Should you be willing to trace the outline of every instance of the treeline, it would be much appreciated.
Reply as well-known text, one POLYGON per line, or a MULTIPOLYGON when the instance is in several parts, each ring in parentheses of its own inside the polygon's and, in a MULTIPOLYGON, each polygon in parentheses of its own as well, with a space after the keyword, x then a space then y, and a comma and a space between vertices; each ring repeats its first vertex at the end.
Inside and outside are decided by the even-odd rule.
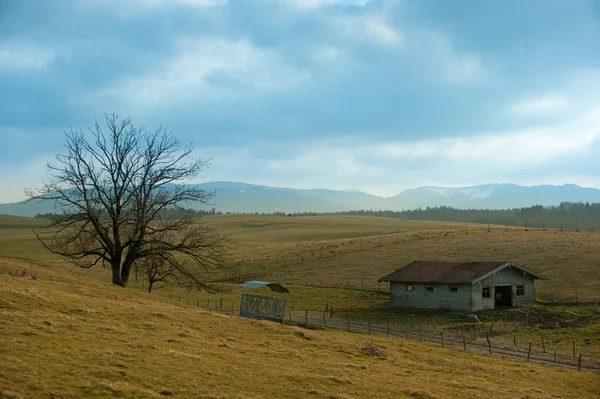
MULTIPOLYGON (((163 212, 161 217, 167 219, 175 219, 187 216, 202 216, 228 214, 251 214, 295 217, 314 216, 334 216, 338 215, 357 216, 370 216, 407 219, 489 224, 538 228, 593 231, 600 230, 600 203, 578 203, 564 202, 557 206, 545 206, 537 205, 529 207, 499 210, 495 209, 459 209, 446 206, 419 208, 412 210, 393 211, 389 210, 361 210, 319 213, 321 212, 303 212, 289 213, 283 212, 261 213, 226 212, 217 211, 214 207, 210 210, 172 209, 163 212)), ((61 216, 56 214, 49 213, 45 214, 38 214, 34 217, 53 219, 61 216)))
POLYGON ((400 211, 382 210, 362 210, 326 213, 315 213, 311 212, 286 214, 289 216, 316 216, 333 215, 370 216, 407 219, 490 224, 538 228, 573 230, 600 230, 600 203, 578 203, 564 202, 557 206, 545 206, 537 205, 529 207, 499 210, 495 209, 459 209, 446 206, 421 208, 400 211))
MULTIPOLYGON (((173 220, 180 219, 186 217, 196 217, 212 215, 219 215, 223 213, 213 208, 209 210, 194 210, 190 208, 187 209, 181 208, 174 209, 172 208, 170 209, 166 209, 160 212, 160 219, 169 220, 173 220)), ((67 216, 62 214, 52 213, 39 213, 34 216, 35 218, 56 219, 67 216)))

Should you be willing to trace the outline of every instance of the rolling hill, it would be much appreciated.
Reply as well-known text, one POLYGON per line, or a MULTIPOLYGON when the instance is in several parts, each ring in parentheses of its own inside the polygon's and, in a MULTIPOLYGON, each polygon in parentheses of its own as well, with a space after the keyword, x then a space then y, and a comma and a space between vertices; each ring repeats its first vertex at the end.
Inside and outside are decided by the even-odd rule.
POLYGON ((495 397, 534 398, 561 397, 594 398, 600 389, 598 374, 514 361, 399 339, 326 330, 315 330, 206 312, 136 290, 119 288, 50 265, 38 265, 19 260, 0 258, 0 348, 0 398, 30 398, 49 397, 72 398, 128 397, 145 398, 252 398, 263 397, 296 398, 306 397, 321 398, 486 398, 495 397), (376 353, 363 350, 368 346, 378 348, 376 353))

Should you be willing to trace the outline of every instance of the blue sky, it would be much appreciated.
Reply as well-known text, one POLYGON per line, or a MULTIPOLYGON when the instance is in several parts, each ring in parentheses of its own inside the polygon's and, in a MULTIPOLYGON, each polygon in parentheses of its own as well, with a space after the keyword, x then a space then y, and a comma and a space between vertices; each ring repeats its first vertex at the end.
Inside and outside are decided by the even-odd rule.
POLYGON ((303 188, 359 189, 384 196, 421 185, 459 186, 499 182, 528 185, 573 183, 600 189, 600 2, 592 0, 455 0, 86 0, 23 1, 0 0, 0 203, 21 200, 23 186, 38 186, 46 177, 45 163, 63 150, 63 129, 84 129, 109 111, 133 118, 133 123, 151 128, 167 124, 183 142, 193 141, 199 157, 212 158, 212 165, 204 174, 204 181, 225 180, 303 188))

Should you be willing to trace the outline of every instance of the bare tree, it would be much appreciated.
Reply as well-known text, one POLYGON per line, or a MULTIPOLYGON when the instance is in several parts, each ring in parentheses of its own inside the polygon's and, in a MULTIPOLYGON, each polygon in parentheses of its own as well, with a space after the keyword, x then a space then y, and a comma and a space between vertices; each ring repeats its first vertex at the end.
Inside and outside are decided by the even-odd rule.
POLYGON ((134 268, 136 275, 136 281, 140 279, 148 282, 148 292, 150 293, 155 283, 160 282, 164 283, 166 285, 172 285, 175 283, 179 283, 180 287, 182 285, 179 281, 177 274, 177 269, 170 263, 164 259, 158 256, 152 256, 139 260, 134 264, 134 268))
POLYGON ((45 232, 35 232, 37 237, 48 250, 74 261, 80 267, 88 268, 101 264, 112 269, 112 284, 126 287, 134 263, 149 259, 159 259, 177 272, 178 276, 198 289, 206 287, 200 276, 199 270, 219 268, 223 263, 226 250, 227 236, 202 223, 193 213, 183 211, 184 207, 195 203, 210 204, 214 194, 182 182, 197 177, 209 164, 209 160, 192 159, 193 146, 183 147, 171 131, 160 127, 152 132, 134 127, 129 117, 121 120, 114 114, 108 114, 106 118, 106 130, 97 123, 89 129, 93 139, 88 140, 82 131, 65 130, 67 155, 56 155, 56 163, 47 165, 52 177, 39 191, 27 190, 30 200, 54 201, 56 207, 62 209, 62 216, 52 221, 45 232), (175 210, 180 211, 183 216, 174 220, 166 217, 175 210))

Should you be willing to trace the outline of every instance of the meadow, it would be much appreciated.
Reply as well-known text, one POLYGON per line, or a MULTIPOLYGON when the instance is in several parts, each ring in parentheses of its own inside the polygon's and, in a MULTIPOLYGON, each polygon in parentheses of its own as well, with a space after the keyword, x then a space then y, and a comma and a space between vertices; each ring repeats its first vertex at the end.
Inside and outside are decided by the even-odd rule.
MULTIPOLYGON (((218 215, 204 218, 206 222, 230 234, 232 242, 229 260, 225 268, 206 272, 205 276, 219 291, 215 293, 191 292, 181 288, 156 285, 150 298, 171 298, 171 302, 197 308, 240 306, 240 282, 255 279, 280 282, 290 288, 291 293, 287 296, 289 307, 296 311, 321 311, 333 307, 335 311, 348 311, 353 319, 365 319, 365 311, 370 312, 368 317, 383 323, 397 322, 402 325, 413 322, 431 329, 434 322, 438 328, 454 329, 465 319, 463 314, 448 312, 430 312, 392 311, 389 307, 388 285, 376 281, 381 277, 414 260, 510 260, 548 276, 549 280, 536 282, 537 299, 542 303, 529 309, 532 322, 527 323, 525 312, 494 312, 482 315, 483 328, 495 327, 495 339, 511 341, 514 333, 521 346, 533 342, 537 348, 543 336, 549 350, 570 353, 573 340, 585 355, 600 359, 600 316, 594 312, 593 299, 600 297, 600 233, 518 228, 482 225, 351 216, 301 217, 243 215, 218 215), (568 322, 558 328, 551 321, 561 317, 564 309, 586 315, 582 318, 569 317, 568 322)), ((110 272, 98 266, 89 270, 77 269, 46 251, 33 236, 31 230, 44 225, 44 220, 0 216, 0 256, 29 259, 51 265, 54 269, 87 277, 109 283, 110 272)), ((146 290, 146 282, 131 280, 130 289, 146 290)))
POLYGON ((94 278, 56 268, 53 264, 0 257, 0 398, 30 398, 49 397, 72 398, 128 397, 145 398, 294 398, 303 397, 326 398, 485 398, 496 397, 519 398, 597 398, 600 391, 600 380, 595 373, 513 361, 496 357, 436 347, 417 342, 324 329, 310 329, 213 313, 181 305, 159 295, 149 295, 141 290, 120 288, 94 278))

